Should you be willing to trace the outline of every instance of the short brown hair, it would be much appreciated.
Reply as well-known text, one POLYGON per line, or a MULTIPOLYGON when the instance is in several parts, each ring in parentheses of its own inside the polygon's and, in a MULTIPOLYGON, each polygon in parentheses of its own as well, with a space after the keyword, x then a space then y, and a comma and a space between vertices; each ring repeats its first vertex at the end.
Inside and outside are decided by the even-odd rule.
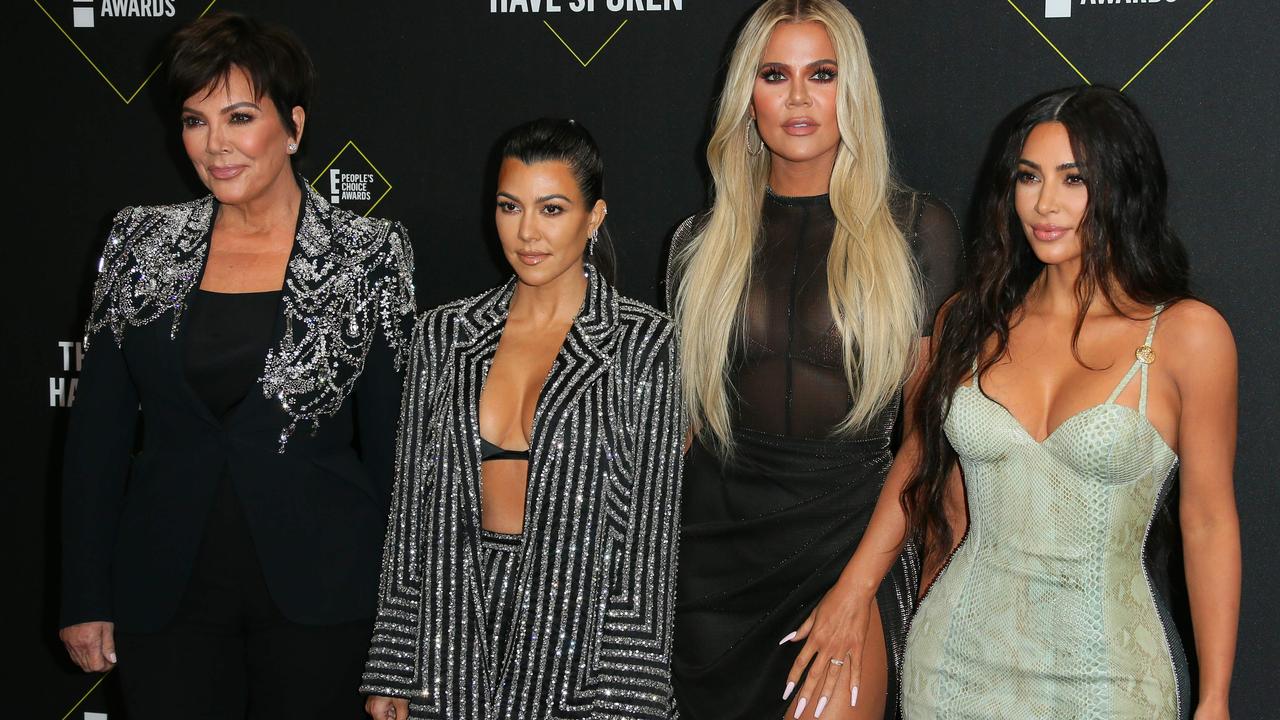
POLYGON ((226 82, 233 68, 238 67, 247 75, 252 90, 257 98, 270 97, 284 125, 293 136, 298 131, 291 114, 294 106, 309 110, 315 79, 315 68, 305 48, 292 32, 281 26, 261 22, 240 14, 220 11, 202 17, 180 29, 171 39, 168 56, 168 83, 174 104, 180 108, 185 100, 203 90, 214 88, 226 82))

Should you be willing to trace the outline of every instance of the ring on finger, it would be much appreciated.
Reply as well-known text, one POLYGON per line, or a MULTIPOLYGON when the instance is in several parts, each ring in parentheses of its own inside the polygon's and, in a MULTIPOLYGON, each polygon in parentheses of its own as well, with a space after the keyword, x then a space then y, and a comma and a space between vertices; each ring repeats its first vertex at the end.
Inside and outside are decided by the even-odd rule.
POLYGON ((846 664, 845 660, 838 658, 831 658, 830 663, 835 666, 840 667, 844 666, 846 664))

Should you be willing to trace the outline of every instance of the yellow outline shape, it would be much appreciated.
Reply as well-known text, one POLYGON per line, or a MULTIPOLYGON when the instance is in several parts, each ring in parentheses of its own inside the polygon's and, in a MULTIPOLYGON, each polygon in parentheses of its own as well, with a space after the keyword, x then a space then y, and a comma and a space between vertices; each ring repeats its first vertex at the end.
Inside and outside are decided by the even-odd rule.
POLYGON ((1120 88, 1121 93, 1158 58, 1173 42, 1202 15, 1215 0, 1208 0, 1204 6, 1158 51, 1120 88))
MULTIPOLYGON (((79 45, 53 17, 43 5, 40 0, 33 0, 37 6, 91 66, 124 103, 128 105, 148 83, 164 63, 158 64, 131 95, 127 98, 79 45)), ((203 17, 213 6, 218 0, 212 0, 197 17, 203 17)))
MULTIPOLYGON (((1208 0, 1183 27, 1176 33, 1119 88, 1120 92, 1124 91, 1162 55, 1216 0, 1208 0)), ((1087 84, 1093 85, 1088 79, 1047 36, 1013 0, 1006 0, 1009 4, 1071 68, 1087 84)))
POLYGON ((588 60, 584 62, 576 52, 550 24, 544 19, 544 24, 581 65, 585 68, 596 59, 596 58, 630 20, 625 18, 621 23, 588 60))
POLYGON ((1071 68, 1086 84, 1093 85, 1090 81, 1045 34, 1012 0, 1006 0, 1018 13, 1040 36, 1071 68))
POLYGON ((105 672, 91 687, 67 712, 60 720, 67 720, 101 684, 114 669, 114 667, 105 672))
POLYGON ((363 152, 353 140, 348 140, 347 144, 340 150, 333 157, 329 162, 311 182, 310 185, 315 190, 315 185, 346 150, 349 147, 353 148, 388 187, 384 192, 369 208, 363 215, 367 218, 373 211, 391 191, 393 186, 390 182, 363 152))

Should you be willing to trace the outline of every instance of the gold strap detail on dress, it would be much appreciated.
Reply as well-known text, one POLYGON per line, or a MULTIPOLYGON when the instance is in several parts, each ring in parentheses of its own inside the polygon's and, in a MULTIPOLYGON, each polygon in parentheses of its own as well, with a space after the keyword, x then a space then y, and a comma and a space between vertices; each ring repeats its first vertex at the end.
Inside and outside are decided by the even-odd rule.
POLYGON ((1160 304, 1155 306, 1144 344, 1135 350, 1135 361, 1107 400, 1107 404, 1114 403, 1136 373, 1141 372, 1141 384, 1138 411, 1145 418, 1148 394, 1148 372, 1149 366, 1156 361, 1156 354, 1152 346, 1157 323, 1160 315, 1163 311, 1165 306, 1160 304))

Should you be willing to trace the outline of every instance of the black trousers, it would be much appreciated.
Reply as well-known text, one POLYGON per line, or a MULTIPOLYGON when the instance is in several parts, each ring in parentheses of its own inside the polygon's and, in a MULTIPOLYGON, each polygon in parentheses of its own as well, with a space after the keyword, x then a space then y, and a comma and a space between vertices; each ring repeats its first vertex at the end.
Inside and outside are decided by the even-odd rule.
POLYGON ((270 597, 242 511, 229 482, 222 481, 192 577, 176 617, 162 632, 145 634, 117 632, 118 671, 130 720, 232 720, 259 719, 356 720, 366 717, 358 687, 371 636, 372 619, 331 626, 306 626, 285 619, 270 597))

